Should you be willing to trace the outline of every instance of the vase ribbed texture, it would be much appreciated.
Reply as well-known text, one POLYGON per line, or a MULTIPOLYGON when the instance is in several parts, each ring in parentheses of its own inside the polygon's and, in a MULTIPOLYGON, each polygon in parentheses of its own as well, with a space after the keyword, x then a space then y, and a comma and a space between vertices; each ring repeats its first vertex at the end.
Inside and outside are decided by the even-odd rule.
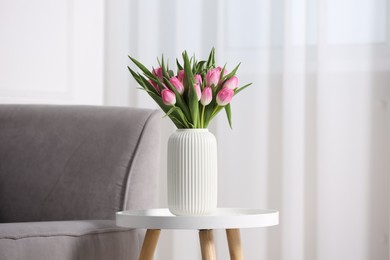
POLYGON ((207 215, 211 214, 216 210, 217 206, 217 145, 215 136, 206 129, 180 129, 171 135, 168 141, 168 207, 172 214, 185 216, 194 215, 207 215))

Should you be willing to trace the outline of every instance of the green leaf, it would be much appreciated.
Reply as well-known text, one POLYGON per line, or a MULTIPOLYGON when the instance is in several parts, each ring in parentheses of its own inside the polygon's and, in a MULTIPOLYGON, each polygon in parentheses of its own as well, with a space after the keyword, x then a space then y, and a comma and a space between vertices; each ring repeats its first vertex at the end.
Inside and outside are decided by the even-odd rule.
POLYGON ((211 67, 215 62, 214 60, 215 48, 213 47, 210 53, 207 61, 207 66, 206 64, 207 69, 211 67))
POLYGON ((130 72, 135 80, 139 83, 138 84, 142 86, 143 87, 144 87, 143 84, 142 80, 140 78, 139 74, 138 74, 134 71, 128 66, 129 67, 127 67, 130 72))
POLYGON ((204 119, 202 120, 204 120, 203 125, 206 129, 210 121, 211 115, 213 110, 213 106, 211 102, 210 104, 205 107, 204 119))
MULTIPOLYGON (((216 95, 217 91, 216 88, 213 87, 212 90, 212 100, 208 106, 206 106, 204 120, 204 126, 207 127, 213 116, 213 113, 215 109, 217 109, 218 106, 216 102, 216 95)), ((203 82, 205 82, 204 80, 203 82)))
POLYGON ((146 88, 144 89, 138 88, 145 91, 149 94, 151 94, 149 93, 156 94, 154 92, 147 89, 146 88))
POLYGON ((222 80, 224 73, 226 69, 226 62, 225 64, 221 71, 220 78, 220 82, 222 80))
POLYGON ((181 121, 182 123, 185 127, 182 128, 191 128, 192 124, 188 121, 183 112, 181 109, 178 109, 177 112, 179 116, 181 119, 180 123, 181 121))
POLYGON ((236 95, 243 90, 253 84, 254 83, 250 83, 240 88, 237 88, 234 90, 235 94, 233 95, 236 95))
POLYGON ((158 91, 152 86, 152 84, 147 81, 143 76, 139 75, 145 87, 149 90, 158 95, 159 95, 158 91))
POLYGON ((174 111, 179 108, 176 107, 174 106, 164 115, 163 119, 164 118, 168 116, 174 111))
POLYGON ((226 113, 230 128, 232 129, 232 125, 231 112, 231 108, 230 103, 226 105, 225 108, 226 113))
POLYGON ((233 70, 232 72, 231 72, 227 75, 223 77, 223 80, 229 79, 230 78, 236 74, 236 72, 241 64, 240 62, 233 70))
POLYGON ((174 124, 175 124, 178 129, 180 129, 189 128, 183 125, 182 124, 180 120, 179 120, 175 117, 171 115, 170 118, 174 124))
POLYGON ((135 59, 130 56, 128 56, 139 69, 141 69, 142 72, 150 78, 155 78, 157 77, 153 75, 145 66, 135 59))
POLYGON ((167 72, 167 67, 165 66, 164 57, 162 53, 161 63, 162 73, 163 77, 169 77, 168 73, 167 72))
POLYGON ((195 74, 201 74, 204 69, 204 68, 206 61, 201 61, 197 63, 195 71, 195 74))
POLYGON ((203 60, 199 62, 198 65, 200 68, 203 68, 206 63, 207 62, 203 60))
POLYGON ((184 79, 185 83, 188 87, 189 91, 189 97, 188 104, 192 119, 191 123, 192 122, 195 128, 198 128, 200 125, 199 108, 198 104, 198 100, 194 86, 194 79, 191 67, 191 63, 189 59, 186 50, 183 54, 184 66, 185 75, 184 79))
POLYGON ((144 90, 153 92, 157 94, 158 94, 157 90, 142 76, 143 75, 137 74, 133 71, 131 72, 135 74, 133 76, 138 83, 144 90))
POLYGON ((179 70, 183 70, 183 68, 179 62, 177 58, 176 60, 176 62, 178 69, 179 70))
POLYGON ((220 106, 216 104, 218 103, 215 103, 215 105, 210 117, 209 118, 207 122, 206 127, 207 127, 210 121, 226 106, 220 106))

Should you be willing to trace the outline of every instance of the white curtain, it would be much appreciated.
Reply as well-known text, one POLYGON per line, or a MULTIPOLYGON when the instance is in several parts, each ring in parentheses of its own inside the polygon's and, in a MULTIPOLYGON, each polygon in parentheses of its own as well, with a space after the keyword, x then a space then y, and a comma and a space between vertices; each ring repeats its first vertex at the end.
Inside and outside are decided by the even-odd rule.
MULTIPOLYGON (((130 64, 125 55, 130 54, 150 66, 156 66, 156 56, 163 54, 170 59, 172 65, 185 49, 204 59, 212 47, 217 47, 217 60, 222 66, 226 61, 230 69, 242 61, 238 74, 241 83, 255 83, 232 101, 233 131, 229 127, 223 112, 210 128, 218 138, 219 160, 219 206, 224 207, 249 207, 280 209, 280 226, 270 228, 242 230, 245 259, 296 260, 389 260, 389 187, 390 153, 389 149, 390 115, 390 3, 386 0, 227 0, 206 1, 154 0, 106 1, 106 104, 156 107, 146 94, 136 90, 136 85, 124 67, 130 64)), ((163 231, 156 259, 200 259, 197 233, 193 231, 163 231)), ((160 194, 160 206, 166 206, 165 146, 167 138, 175 129, 168 119, 163 119, 162 167, 160 194)), ((217 259, 228 259, 226 238, 222 231, 216 231, 217 259)))

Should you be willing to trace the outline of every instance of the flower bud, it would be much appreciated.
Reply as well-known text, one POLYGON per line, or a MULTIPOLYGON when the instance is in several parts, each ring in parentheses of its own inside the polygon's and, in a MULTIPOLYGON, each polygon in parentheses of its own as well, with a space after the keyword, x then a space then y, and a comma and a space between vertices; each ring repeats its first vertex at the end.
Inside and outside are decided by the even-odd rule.
POLYGON ((161 82, 163 79, 163 75, 162 68, 160 67, 156 69, 153 68, 152 73, 154 75, 158 77, 161 82))
POLYGON ((168 89, 163 89, 161 92, 161 94, 162 100, 165 105, 174 105, 176 102, 176 98, 175 93, 168 89))
POLYGON ((180 94, 181 96, 184 92, 184 88, 183 84, 178 78, 174 77, 173 77, 169 79, 169 81, 176 89, 180 94))
POLYGON ((195 83, 194 85, 193 85, 197 95, 198 99, 198 102, 201 98, 201 89, 200 85, 195 83))
MULTIPOLYGON (((225 67, 223 76, 226 76, 228 73, 228 71, 225 67)), ((218 69, 221 73, 222 71, 223 67, 222 69, 219 65, 216 69, 218 69)))
MULTIPOLYGON (((223 72, 223 76, 226 76, 228 73, 227 69, 225 68, 223 72)), ((223 67, 222 69, 219 65, 216 69, 217 69, 221 72, 219 73, 222 73, 223 67)), ((223 82, 222 79, 218 82, 218 86, 221 86, 223 82)))
POLYGON ((229 88, 223 87, 218 93, 216 97, 216 101, 219 106, 224 106, 228 104, 232 99, 234 95, 234 91, 233 90, 229 88))
POLYGON ((177 76, 177 77, 183 84, 184 76, 184 70, 180 70, 177 76))
POLYGON ((224 83, 223 87, 225 87, 233 90, 237 88, 238 84, 238 78, 235 76, 233 76, 224 83))
POLYGON ((205 87, 202 92, 201 94, 201 98, 200 101, 203 106, 207 106, 212 100, 212 91, 211 87, 205 87))
POLYGON ((213 86, 211 85, 217 86, 218 82, 219 82, 220 76, 221 71, 217 68, 214 68, 209 70, 206 75, 206 85, 209 86, 213 86))
POLYGON ((148 80, 149 83, 155 88, 158 93, 160 93, 160 90, 157 84, 151 80, 148 80))
POLYGON ((202 79, 201 75, 197 74, 194 75, 195 83, 201 86, 202 84, 202 79))

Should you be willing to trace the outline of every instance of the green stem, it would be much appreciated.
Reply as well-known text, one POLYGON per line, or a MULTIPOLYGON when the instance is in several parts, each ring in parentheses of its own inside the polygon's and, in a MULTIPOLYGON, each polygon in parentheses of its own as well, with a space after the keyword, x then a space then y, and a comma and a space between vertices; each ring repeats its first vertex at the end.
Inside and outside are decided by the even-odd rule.
POLYGON ((208 121, 209 122, 214 118, 219 111, 218 109, 221 108, 223 108, 217 105, 212 112, 210 117, 208 121))
POLYGON ((204 118, 205 106, 202 107, 201 120, 201 128, 205 127, 204 126, 204 118))
POLYGON ((215 116, 215 114, 214 114, 217 110, 219 106, 217 105, 214 109, 211 114, 211 118, 215 116))

